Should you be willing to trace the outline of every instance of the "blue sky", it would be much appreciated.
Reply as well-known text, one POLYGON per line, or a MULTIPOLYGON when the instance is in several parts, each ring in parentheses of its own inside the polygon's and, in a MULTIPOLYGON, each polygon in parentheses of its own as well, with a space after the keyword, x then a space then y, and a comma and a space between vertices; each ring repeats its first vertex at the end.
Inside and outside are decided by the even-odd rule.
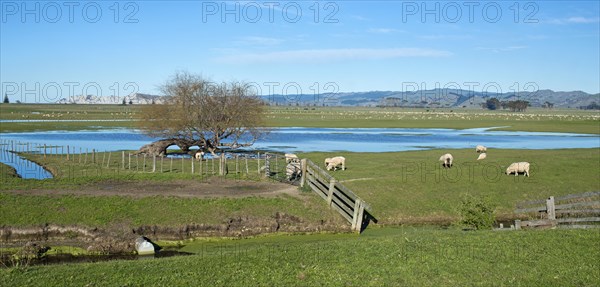
POLYGON ((413 89, 415 85, 427 89, 449 87, 480 91, 531 91, 535 89, 551 89, 559 91, 581 90, 590 93, 600 93, 600 7, 597 1, 488 1, 484 2, 392 1, 273 1, 266 2, 220 1, 188 1, 100 2, 36 2, 2 1, 0 72, 3 92, 27 102, 46 102, 84 93, 121 97, 133 92, 159 94, 159 86, 177 71, 183 70, 200 74, 214 81, 251 81, 261 94, 270 94, 391 90, 399 91, 413 89))

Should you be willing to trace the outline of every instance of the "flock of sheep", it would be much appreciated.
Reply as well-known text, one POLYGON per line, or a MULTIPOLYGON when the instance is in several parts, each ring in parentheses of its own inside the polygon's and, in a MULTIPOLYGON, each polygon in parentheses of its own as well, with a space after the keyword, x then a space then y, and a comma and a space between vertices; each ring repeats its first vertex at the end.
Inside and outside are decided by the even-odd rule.
MULTIPOLYGON (((295 179, 301 176, 301 162, 297 155, 289 153, 285 153, 286 167, 286 175, 289 180, 295 179)), ((522 173, 529 178, 530 173, 529 169, 531 164, 527 162, 515 162, 508 166, 505 172, 506 176, 514 173, 516 177, 520 173, 522 173)), ((342 170, 346 170, 345 158, 341 156, 337 156, 332 158, 325 158, 324 164, 327 170, 337 170, 340 165, 342 170)), ((452 168, 454 159, 451 153, 446 153, 439 158, 444 168, 452 168)), ((479 155, 477 160, 484 160, 487 156, 487 147, 481 145, 477 145, 475 150, 479 155)), ((195 158, 201 161, 204 156, 204 152, 200 151, 195 154, 195 158)))
MULTIPOLYGON (((286 164, 287 162, 286 174, 288 179, 296 178, 301 175, 301 168, 300 159, 294 154, 285 154, 286 164)), ((530 163, 526 162, 514 162, 508 166, 505 172, 506 175, 513 174, 513 172, 517 177, 519 173, 522 173, 529 178, 530 172, 530 163)), ((332 158, 326 158, 324 162, 327 170, 337 170, 340 165, 342 170, 345 170, 345 158, 341 156, 337 156, 332 158)), ((450 153, 446 153, 439 158, 444 168, 452 168, 454 158, 450 153)), ((487 147, 478 144, 475 149, 479 155, 477 160, 484 160, 487 156, 487 147)))
MULTIPOLYGON (((527 162, 516 162, 509 165, 505 171, 506 175, 514 173, 517 177, 519 173, 523 173, 525 176, 529 177, 530 171, 529 173, 530 164, 527 162)), ((451 168, 453 164, 453 157, 450 153, 446 153, 439 158, 439 161, 442 161, 442 166, 445 168, 451 168)), ((476 145, 476 152, 479 153, 477 160, 484 160, 487 156, 487 148, 482 145, 476 145)))
MULTIPOLYGON (((287 166, 286 167, 286 175, 289 181, 290 180, 301 176, 301 166, 300 159, 295 154, 285 153, 285 158, 287 166)), ((345 158, 341 156, 337 156, 332 158, 326 158, 324 162, 327 170, 337 170, 341 165, 341 169, 344 170, 346 169, 345 164, 345 158)))

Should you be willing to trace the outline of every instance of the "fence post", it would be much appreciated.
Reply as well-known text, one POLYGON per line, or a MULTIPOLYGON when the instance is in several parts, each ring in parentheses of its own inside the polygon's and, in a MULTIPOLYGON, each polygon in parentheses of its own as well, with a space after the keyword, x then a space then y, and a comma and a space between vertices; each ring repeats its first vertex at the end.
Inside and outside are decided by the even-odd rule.
POLYGON ((226 175, 227 171, 226 173, 227 168, 226 164, 226 160, 224 152, 222 152, 219 161, 219 175, 221 176, 226 175))
POLYGON ((363 201, 361 199, 360 201, 359 210, 357 219, 356 224, 356 231, 360 233, 362 226, 364 214, 364 210, 365 206, 363 201))
POLYGON ((307 161, 306 159, 302 159, 301 162, 301 177, 300 186, 303 187, 304 187, 306 180, 307 165, 307 161))
POLYGON ((237 177, 238 171, 238 163, 239 161, 238 156, 240 155, 236 154, 235 159, 235 163, 236 175, 237 177))
POLYGON ((260 152, 258 152, 257 155, 257 174, 260 175, 260 152))
POLYGON ((201 157, 199 164, 199 175, 202 176, 203 176, 203 160, 201 157))
POLYGON ((191 173, 193 176, 194 172, 194 157, 192 157, 191 160, 191 173))
MULTIPOLYGON (((110 166, 111 152, 108 152, 108 155, 106 167, 109 168, 110 166)), ((106 151, 105 152, 106 154, 106 151)))
POLYGON ((153 164, 152 173, 155 173, 156 169, 156 155, 153 155, 153 164))
POLYGON ((124 171, 125 167, 125 151, 122 151, 122 168, 124 171))
POLYGON ((546 201, 546 207, 547 215, 549 220, 556 220, 554 197, 555 196, 550 196, 546 201))
POLYGON ((515 226, 514 224, 515 230, 520 230, 521 228, 521 220, 515 220, 515 226))
POLYGON ((271 174, 270 169, 270 155, 267 153, 265 153, 265 176, 266 178, 270 177, 271 174))
POLYGON ((327 203, 329 207, 331 207, 333 198, 334 188, 335 190, 335 185, 336 181, 335 178, 331 178, 330 180, 328 192, 327 203))
POLYGON ((356 230, 358 224, 359 218, 358 220, 360 206, 361 204, 360 199, 356 199, 354 207, 353 217, 352 222, 352 230, 356 230))

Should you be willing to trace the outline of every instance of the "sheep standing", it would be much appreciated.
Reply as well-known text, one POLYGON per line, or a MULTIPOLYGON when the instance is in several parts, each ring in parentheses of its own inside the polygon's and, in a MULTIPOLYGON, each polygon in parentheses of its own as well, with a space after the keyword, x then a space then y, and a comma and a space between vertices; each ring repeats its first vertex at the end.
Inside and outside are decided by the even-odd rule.
POLYGON ((341 156, 337 156, 337 157, 330 158, 326 158, 325 161, 326 169, 329 170, 334 169, 332 170, 337 170, 337 168, 340 164, 342 166, 342 170, 345 170, 345 158, 341 156))
POLYGON ((479 153, 483 153, 487 152, 487 148, 485 146, 481 145, 477 145, 476 148, 476 152, 479 153))
POLYGON ((286 167, 286 175, 288 180, 290 181, 294 179, 298 179, 302 174, 301 165, 301 163, 297 161, 292 161, 294 162, 289 162, 286 167))
POLYGON ((442 155, 439 159, 439 161, 442 161, 442 166, 445 168, 451 168, 453 164, 453 156, 450 154, 449 153, 442 155))
POLYGON ((195 153, 194 156, 196 160, 201 161, 202 161, 205 154, 203 151, 199 151, 195 153))
POLYGON ((530 164, 527 162, 515 162, 517 163, 512 163, 506 170, 506 175, 508 175, 512 173, 515 173, 515 176, 518 176, 519 173, 524 173, 528 178, 529 176, 529 172, 530 164))
POLYGON ((297 155, 293 154, 290 154, 286 153, 285 155, 286 163, 296 162, 300 162, 300 160, 297 155))
POLYGON ((487 157, 485 152, 481 153, 480 153, 477 159, 478 160, 482 160, 486 158, 487 157))

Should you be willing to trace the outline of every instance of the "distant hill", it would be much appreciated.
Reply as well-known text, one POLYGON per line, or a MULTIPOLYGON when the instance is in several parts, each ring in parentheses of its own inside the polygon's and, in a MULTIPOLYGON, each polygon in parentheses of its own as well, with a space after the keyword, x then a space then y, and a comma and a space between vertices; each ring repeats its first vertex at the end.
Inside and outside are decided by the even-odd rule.
POLYGON ((478 108, 490 98, 496 98, 501 101, 525 100, 530 102, 531 107, 541 107, 546 102, 553 103, 555 108, 576 108, 589 105, 593 102, 600 104, 600 94, 589 94, 581 91, 563 92, 557 92, 550 90, 539 90, 535 92, 503 93, 486 93, 453 89, 434 89, 432 90, 423 90, 414 92, 382 91, 360 92, 311 95, 279 95, 261 96, 264 100, 277 105, 297 105, 338 106, 372 106, 423 107, 455 107, 478 108))
MULTIPOLYGON (((565 91, 540 90, 533 92, 505 93, 487 93, 456 89, 435 89, 410 92, 388 91, 348 92, 338 93, 279 95, 264 95, 259 97, 272 105, 329 106, 380 106, 450 108, 462 107, 469 108, 480 108, 482 103, 489 99, 494 97, 502 101, 524 100, 529 101, 531 107, 541 107, 547 102, 552 103, 555 108, 576 108, 589 105, 593 102, 600 104, 600 94, 590 94, 580 91, 563 92, 565 91)), ((127 103, 140 104, 162 103, 168 98, 163 96, 135 93, 125 97, 101 97, 90 95, 75 96, 68 99, 62 99, 57 103, 66 104, 122 104, 124 98, 127 103)))

